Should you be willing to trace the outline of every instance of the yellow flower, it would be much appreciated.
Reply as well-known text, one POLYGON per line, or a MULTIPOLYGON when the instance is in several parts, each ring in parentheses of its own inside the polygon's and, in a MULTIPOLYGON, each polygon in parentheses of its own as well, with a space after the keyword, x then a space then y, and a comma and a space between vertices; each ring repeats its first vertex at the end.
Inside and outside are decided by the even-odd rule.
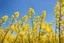
POLYGON ((29 8, 29 12, 36 14, 35 13, 33 8, 29 8))
POLYGON ((55 5, 56 10, 59 10, 60 9, 59 4, 60 6, 59 2, 56 2, 56 7, 55 5))
POLYGON ((61 13, 63 13, 64 11, 64 7, 61 7, 61 13))
POLYGON ((32 37, 34 36, 30 35, 30 39, 32 39, 32 37))
POLYGON ((6 21, 8 18, 8 16, 6 15, 2 17, 2 20, 6 21))
POLYGON ((41 28, 44 29, 46 28, 44 27, 46 27, 44 23, 41 23, 41 28))
POLYGON ((12 42, 16 39, 16 36, 9 35, 9 39, 8 37, 9 40, 7 41, 12 42))
POLYGON ((40 39, 44 41, 46 41, 47 37, 45 36, 40 36, 40 39))
POLYGON ((27 36, 23 36, 24 40, 27 40, 28 37, 27 36))
POLYGON ((61 17, 57 14, 56 17, 57 18, 61 17))
POLYGON ((46 11, 44 11, 46 10, 42 11, 42 18, 45 18, 46 16, 46 11))
POLYGON ((59 22, 62 24, 64 24, 64 20, 63 20, 59 22))
POLYGON ((29 18, 32 18, 32 14, 35 14, 35 12, 33 8, 29 8, 28 15, 29 18))
POLYGON ((36 31, 38 28, 38 24, 34 23, 33 27, 36 31))
POLYGON ((49 26, 46 26, 46 32, 51 32, 51 30, 49 26))
POLYGON ((9 29, 14 30, 15 28, 15 26, 13 25, 9 27, 11 28, 9 29))
POLYGON ((56 7, 59 7, 59 2, 56 2, 56 7))
POLYGON ((21 18, 25 21, 27 21, 28 20, 28 16, 26 15, 21 18))
POLYGON ((7 40, 5 40, 4 43, 9 43, 9 41, 7 40))
POLYGON ((18 18, 19 16, 19 12, 17 11, 18 12, 14 12, 15 17, 18 18))
POLYGON ((61 3, 64 2, 64 0, 60 0, 61 3))
POLYGON ((64 0, 60 0, 60 2, 64 2, 64 0))
POLYGON ((48 26, 48 23, 44 21, 41 23, 41 28, 43 29, 47 28, 45 27, 48 26))
POLYGON ((41 17, 39 16, 37 16, 38 21, 41 20, 41 17))
POLYGON ((21 36, 25 35, 25 32, 24 31, 20 32, 19 36, 20 35, 21 36))
POLYGON ((23 27, 24 30, 28 30, 29 28, 29 24, 25 24, 23 27))

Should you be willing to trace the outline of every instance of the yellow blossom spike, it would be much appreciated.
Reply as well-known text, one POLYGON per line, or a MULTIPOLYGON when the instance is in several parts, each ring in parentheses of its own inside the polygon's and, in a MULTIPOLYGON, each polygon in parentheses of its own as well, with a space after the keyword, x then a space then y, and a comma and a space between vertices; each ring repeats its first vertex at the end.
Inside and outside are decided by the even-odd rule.
POLYGON ((6 21, 8 18, 8 16, 6 15, 2 17, 2 20, 6 21))
POLYGON ((19 12, 17 11, 18 12, 14 12, 14 15, 17 19, 19 16, 19 12))
POLYGON ((44 27, 46 27, 44 23, 41 23, 41 28, 44 29, 46 28, 44 27))
POLYGON ((25 24, 23 27, 24 30, 28 30, 29 28, 29 24, 25 24))
POLYGON ((46 11, 44 11, 46 10, 42 11, 42 18, 44 19, 46 16, 46 11))
POLYGON ((56 6, 55 7, 56 11, 59 11, 60 10, 60 6, 59 2, 56 2, 56 6))
POLYGON ((32 18, 32 15, 36 13, 35 12, 33 8, 29 8, 28 15, 29 18, 32 18))
POLYGON ((28 16, 26 15, 25 15, 22 17, 23 21, 27 21, 28 20, 28 16))
POLYGON ((39 20, 37 21, 41 20, 41 17, 40 16, 35 17, 39 20))
POLYGON ((56 2, 56 7, 59 7, 59 2, 56 2))
POLYGON ((34 23, 33 26, 33 27, 36 31, 38 28, 38 24, 34 23))
POLYGON ((36 14, 35 13, 33 8, 29 8, 29 12, 36 14))

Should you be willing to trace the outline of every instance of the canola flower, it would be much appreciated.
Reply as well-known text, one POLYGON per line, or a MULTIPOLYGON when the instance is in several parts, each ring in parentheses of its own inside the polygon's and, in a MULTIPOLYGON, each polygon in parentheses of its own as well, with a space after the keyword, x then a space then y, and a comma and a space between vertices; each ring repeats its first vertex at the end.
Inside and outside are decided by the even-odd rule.
MULTIPOLYGON (((59 31, 59 33, 58 37, 59 35, 58 39, 59 43, 64 43, 62 42, 63 38, 61 40, 61 36, 64 36, 60 34, 62 34, 61 31, 62 29, 63 31, 63 22, 64 20, 61 18, 64 18, 63 15, 64 17, 64 8, 63 10, 64 6, 64 0, 60 0, 60 1, 56 3, 55 13, 56 19, 56 27, 55 32, 57 35, 59 31), (58 32, 57 30, 58 28, 58 32)), ((55 39, 56 41, 56 37, 55 35, 55 39)))
POLYGON ((59 22, 62 24, 64 24, 64 20, 63 20, 59 22))
POLYGON ((33 8, 29 8, 28 15, 29 18, 32 18, 32 15, 36 13, 35 12, 33 8))
POLYGON ((41 25, 42 30, 43 28, 44 30, 46 26, 43 22, 41 25))
POLYGON ((39 22, 41 19, 41 18, 42 17, 38 16, 36 17, 39 22))
POLYGON ((8 16, 6 15, 2 17, 2 20, 5 21, 8 19, 8 16))
POLYGON ((27 21, 28 20, 28 16, 26 15, 22 17, 23 21, 27 21))
POLYGON ((24 36, 25 34, 25 32, 23 31, 22 32, 21 31, 19 35, 21 36, 24 36))
POLYGON ((9 27, 11 28, 9 29, 14 30, 15 28, 15 26, 13 25, 9 27))
POLYGON ((44 19, 46 16, 46 11, 44 11, 46 10, 42 11, 42 16, 40 17, 44 19))
POLYGON ((29 25, 30 24, 25 24, 23 27, 24 30, 28 30, 30 28, 29 25))
POLYGON ((34 30, 37 31, 38 29, 38 24, 34 23, 33 26, 34 30))
POLYGON ((51 28, 48 26, 46 26, 46 32, 51 32, 51 28))
POLYGON ((17 11, 18 12, 14 12, 15 17, 18 18, 19 16, 19 12, 17 11))

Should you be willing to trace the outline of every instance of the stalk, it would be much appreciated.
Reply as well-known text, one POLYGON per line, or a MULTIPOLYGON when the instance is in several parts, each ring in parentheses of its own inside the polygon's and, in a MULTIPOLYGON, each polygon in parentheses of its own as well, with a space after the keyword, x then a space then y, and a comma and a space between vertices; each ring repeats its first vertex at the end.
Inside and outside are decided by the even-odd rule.
MULTIPOLYGON (((61 27, 60 29, 61 25, 59 22, 59 43, 61 43, 61 38, 60 31, 61 27)), ((59 21, 61 21, 61 4, 60 7, 60 14, 59 21)))

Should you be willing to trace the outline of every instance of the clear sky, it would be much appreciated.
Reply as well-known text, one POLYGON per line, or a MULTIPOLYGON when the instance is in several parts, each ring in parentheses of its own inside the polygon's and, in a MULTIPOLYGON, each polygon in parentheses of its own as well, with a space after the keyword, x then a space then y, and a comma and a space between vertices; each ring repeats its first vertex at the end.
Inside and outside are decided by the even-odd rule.
POLYGON ((41 15, 42 10, 46 10, 47 12, 47 16, 45 20, 48 22, 52 22, 54 19, 54 18, 53 14, 55 5, 57 1, 60 1, 58 0, 0 0, 0 19, 1 17, 1 16, 8 15, 10 18, 11 16, 15 11, 19 11, 20 13, 20 18, 19 19, 24 15, 28 13, 28 8, 32 7, 32 9, 33 7, 36 13, 36 15, 41 15))

